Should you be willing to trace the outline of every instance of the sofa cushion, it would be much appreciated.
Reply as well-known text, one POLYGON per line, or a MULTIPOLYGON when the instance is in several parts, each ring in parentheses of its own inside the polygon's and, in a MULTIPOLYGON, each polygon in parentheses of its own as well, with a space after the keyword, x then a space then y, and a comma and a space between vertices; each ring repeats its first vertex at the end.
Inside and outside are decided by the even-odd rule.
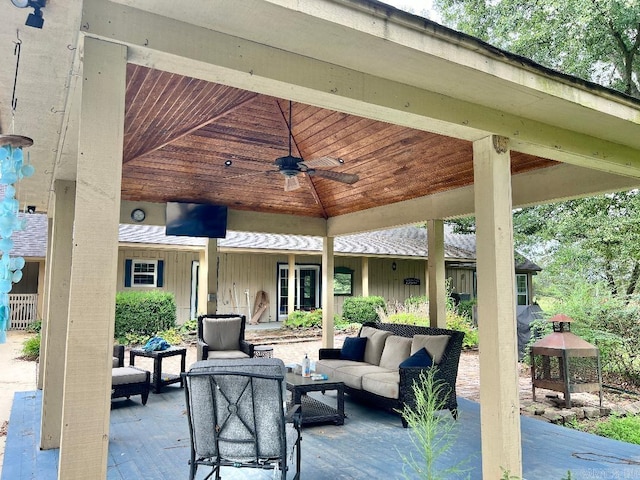
POLYGON ((112 368, 112 386, 130 384, 143 383, 147 381, 148 372, 134 367, 121 367, 117 368, 112 368))
POLYGON ((363 326, 359 335, 361 337, 367 337, 367 341, 365 349, 364 361, 372 365, 379 365, 385 342, 385 340, 393 334, 388 331, 382 330, 367 326, 363 326))
POLYGON ((350 360, 361 362, 364 358, 365 349, 366 347, 367 337, 347 337, 344 341, 343 345, 341 349, 341 359, 350 360))
POLYGON ((450 335, 415 335, 412 342, 411 353, 412 355, 422 348, 426 348, 426 351, 431 355, 434 364, 439 364, 450 338, 450 335))
MULTIPOLYGON (((240 350, 239 342, 242 325, 242 317, 231 317, 229 318, 203 318, 203 340, 208 346, 210 350, 240 350)), ((211 358, 211 352, 208 357, 211 358)))
POLYGON ((118 357, 112 357, 112 368, 118 368, 120 365, 120 361, 118 357))
POLYGON ((372 393, 388 398, 399 399, 399 373, 395 371, 393 372, 385 372, 371 373, 367 374, 362 377, 362 384, 363 390, 372 393))
POLYGON ((395 370, 399 368, 400 363, 407 359, 410 355, 412 340, 411 338, 394 335, 387 337, 382 354, 380 359, 379 366, 391 370, 395 370))
POLYGON ((212 350, 214 351, 209 350, 208 355, 208 360, 215 359, 238 359, 249 358, 249 355, 239 350, 212 350))
POLYGON ((329 375, 333 380, 333 376, 336 370, 342 367, 349 366, 362 366, 364 362, 357 362, 349 360, 337 359, 324 359, 316 361, 315 366, 315 372, 324 374, 329 375))
POLYGON ((425 348, 422 348, 401 363, 399 367, 428 367, 432 366, 433 362, 432 358, 429 354, 425 348))
POLYGON ((348 366, 344 366, 335 370, 332 375, 332 380, 342 382, 347 386, 355 389, 362 390, 362 377, 371 373, 388 373, 392 371, 380 367, 359 362, 357 365, 348 366))

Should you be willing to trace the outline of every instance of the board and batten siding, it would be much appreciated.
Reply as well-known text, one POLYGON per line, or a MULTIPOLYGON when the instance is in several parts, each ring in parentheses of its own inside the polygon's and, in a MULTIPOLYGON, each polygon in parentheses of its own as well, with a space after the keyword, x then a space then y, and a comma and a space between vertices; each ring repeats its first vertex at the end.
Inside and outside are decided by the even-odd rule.
POLYGON ((133 249, 119 249, 118 262, 117 291, 124 291, 135 290, 142 291, 151 288, 174 293, 176 304, 176 315, 177 323, 181 324, 190 319, 191 289, 191 277, 192 261, 198 261, 198 253, 191 251, 173 251, 131 248, 133 249), (164 260, 163 287, 125 287, 124 274, 126 259, 139 260, 164 260))
MULTIPOLYGON (((278 321, 277 302, 278 264, 288 264, 288 254, 219 252, 218 257, 218 313, 239 313, 251 318, 255 305, 256 294, 261 290, 266 292, 269 300, 269 306, 260 319, 261 323, 278 321)), ((164 283, 160 290, 174 292, 177 309, 177 323, 181 324, 190 319, 192 275, 192 262, 200 260, 197 252, 126 248, 119 250, 118 265, 118 291, 152 287, 124 287, 125 260, 164 260, 164 283)), ((369 262, 369 295, 382 297, 387 301, 404 302, 408 297, 426 295, 426 260, 399 259, 370 257, 369 262), (405 285, 405 278, 419 279, 420 285, 405 285), (394 261, 397 267, 393 271, 394 261)), ((335 256, 335 267, 346 267, 353 270, 353 296, 362 296, 362 257, 335 256)), ((473 271, 446 268, 447 278, 451 278, 453 291, 460 293, 473 293, 473 271)), ((321 265, 321 255, 295 255, 296 264, 321 265)), ((335 296, 335 313, 341 315, 344 302, 347 296, 335 296)))

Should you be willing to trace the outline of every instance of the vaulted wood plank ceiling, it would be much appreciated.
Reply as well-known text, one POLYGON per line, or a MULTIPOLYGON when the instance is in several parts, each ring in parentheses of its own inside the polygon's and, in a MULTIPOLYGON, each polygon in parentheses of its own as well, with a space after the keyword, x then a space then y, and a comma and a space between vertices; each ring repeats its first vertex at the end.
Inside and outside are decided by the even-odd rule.
MULTIPOLYGON (((122 189, 122 198, 126 200, 158 202, 177 201, 213 203, 237 209, 327 218, 473 184, 472 146, 470 142, 298 103, 292 103, 292 155, 307 160, 325 156, 343 160, 342 164, 322 169, 358 175, 359 180, 351 185, 305 174, 297 175, 302 188, 284 192, 284 178, 273 162, 289 153, 289 101, 169 73, 129 64, 127 80, 122 189)), ((553 166, 556 162, 512 151, 512 174, 553 166)))

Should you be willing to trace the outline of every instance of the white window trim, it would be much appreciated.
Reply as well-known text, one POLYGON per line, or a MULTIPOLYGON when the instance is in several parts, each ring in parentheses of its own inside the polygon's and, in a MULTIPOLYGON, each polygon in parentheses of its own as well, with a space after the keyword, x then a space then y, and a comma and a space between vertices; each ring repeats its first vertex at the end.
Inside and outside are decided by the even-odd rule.
POLYGON ((529 305, 529 295, 528 274, 522 274, 516 273, 516 305, 529 305), (524 284, 525 290, 523 291, 519 290, 518 278, 523 277, 525 281, 525 286, 524 284), (525 304, 520 304, 517 300, 521 297, 525 297, 525 304))
POLYGON ((156 288, 158 279, 158 260, 132 259, 131 266, 131 288, 156 288), (148 265, 153 264, 154 265, 153 278, 153 284, 136 284, 135 279, 136 275, 151 275, 151 273, 136 273, 135 270, 136 266, 142 264, 148 265))
MULTIPOLYGON (((302 294, 302 288, 300 270, 314 270, 316 275, 315 297, 316 301, 315 308, 320 308, 321 294, 320 288, 321 274, 321 268, 319 265, 311 264, 295 264, 297 286, 295 288, 297 292, 297 297, 294 308, 299 311, 302 294)), ((281 290, 282 285, 280 280, 282 271, 288 272, 289 269, 288 264, 281 263, 283 264, 278 264, 278 275, 277 296, 279 303, 282 297, 281 290)), ((287 318, 288 314, 281 314, 278 307, 278 316, 279 322, 287 318)), ((289 289, 289 293, 293 290, 289 289)), ((288 275, 287 277, 287 283, 288 281, 288 275)))

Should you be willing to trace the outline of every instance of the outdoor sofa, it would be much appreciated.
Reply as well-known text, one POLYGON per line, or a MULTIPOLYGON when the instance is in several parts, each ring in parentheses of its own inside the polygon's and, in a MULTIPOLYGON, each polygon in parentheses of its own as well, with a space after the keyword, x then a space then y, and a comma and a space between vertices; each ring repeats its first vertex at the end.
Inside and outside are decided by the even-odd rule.
MULTIPOLYGON (((316 363, 316 372, 329 375, 333 380, 342 381, 345 385, 345 390, 353 398, 364 401, 375 406, 400 412, 406 407, 415 407, 414 382, 418 380, 421 373, 433 367, 437 367, 435 379, 444 382, 441 399, 444 409, 450 410, 454 418, 457 418, 456 380, 464 333, 454 330, 401 324, 381 323, 366 323, 361 328, 357 337, 346 339, 342 349, 319 349, 319 359, 316 363)), ((402 417, 403 426, 407 427, 406 418, 402 417)))

